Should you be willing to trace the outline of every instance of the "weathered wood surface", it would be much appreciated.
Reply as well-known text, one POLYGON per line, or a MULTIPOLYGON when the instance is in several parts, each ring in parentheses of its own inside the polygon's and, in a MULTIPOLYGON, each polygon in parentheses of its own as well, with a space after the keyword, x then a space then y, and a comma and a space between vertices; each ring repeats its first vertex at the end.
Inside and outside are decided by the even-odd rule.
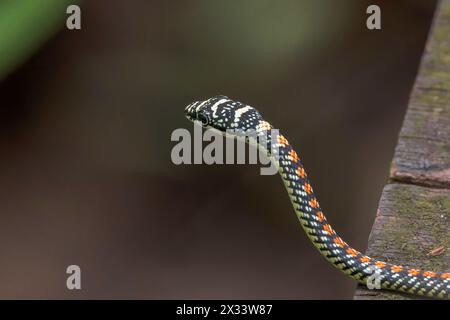
MULTIPOLYGON (((450 230, 449 226, 450 212, 450 0, 443 0, 438 7, 419 71, 399 138, 391 168, 389 184, 385 186, 380 200, 379 207, 369 240, 367 254, 375 258, 391 262, 433 271, 450 271, 450 230), (444 247, 444 251, 438 250, 438 255, 430 255, 431 250, 444 247)), ((363 286, 358 286, 354 299, 415 299, 411 296, 380 290, 370 290, 363 286)))
MULTIPOLYGON (((367 253, 371 257, 393 263, 398 263, 408 266, 413 266, 423 270, 430 270, 441 272, 449 269, 450 255, 450 250, 446 250, 441 254, 434 256, 429 254, 432 250, 440 247, 449 248, 450 244, 449 222, 450 216, 450 190, 423 187, 413 185, 392 183, 384 188, 373 228, 370 236, 367 253)), ((410 298, 412 297, 386 291, 372 290, 359 286, 355 298, 362 299, 391 299, 410 298)))
POLYGON ((415 84, 410 103, 400 135, 393 163, 391 176, 393 180, 429 186, 450 188, 450 166, 449 162, 450 152, 450 31, 450 0, 445 0, 439 5, 429 40, 426 47, 420 71, 415 84))

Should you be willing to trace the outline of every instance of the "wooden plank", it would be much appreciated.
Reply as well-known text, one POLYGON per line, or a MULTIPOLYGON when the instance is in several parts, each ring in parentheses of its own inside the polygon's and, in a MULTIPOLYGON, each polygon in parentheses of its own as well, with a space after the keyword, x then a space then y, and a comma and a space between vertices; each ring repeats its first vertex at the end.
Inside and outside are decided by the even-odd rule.
MULTIPOLYGON (((444 271, 448 269, 450 260, 450 249, 445 250, 442 254, 435 256, 428 255, 430 251, 439 247, 450 248, 450 234, 449 230, 450 208, 450 190, 431 188, 405 184, 388 184, 383 191, 374 225, 370 234, 368 248, 366 253, 373 258, 407 266, 413 266, 423 270, 444 271)), ((410 298, 412 297, 386 291, 372 290, 359 286, 355 295, 355 299, 387 299, 410 298)))
MULTIPOLYGON (((367 254, 377 259, 438 272, 450 271, 450 230, 449 226, 450 212, 450 0, 442 0, 438 7, 419 71, 399 138, 391 168, 389 182, 384 188, 375 221, 369 238, 367 254), (431 250, 441 247, 445 248, 443 252, 435 256, 429 254, 431 250)), ((419 299, 412 296, 393 292, 378 290, 370 290, 359 284, 354 299, 419 299)))
POLYGON ((435 19, 430 38, 427 44, 421 67, 415 85, 396 149, 391 172, 391 180, 405 182, 434 187, 441 187, 450 188, 450 147, 449 143, 450 139, 450 0, 446 0, 441 2, 435 19))

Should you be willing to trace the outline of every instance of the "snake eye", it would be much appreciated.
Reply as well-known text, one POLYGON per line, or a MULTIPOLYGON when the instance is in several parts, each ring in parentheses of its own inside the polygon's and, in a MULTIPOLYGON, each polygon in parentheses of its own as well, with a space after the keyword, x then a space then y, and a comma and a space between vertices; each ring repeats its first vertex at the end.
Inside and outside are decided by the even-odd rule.
POLYGON ((207 126, 210 122, 210 120, 208 116, 203 114, 201 115, 199 115, 199 119, 200 119, 203 126, 207 126))

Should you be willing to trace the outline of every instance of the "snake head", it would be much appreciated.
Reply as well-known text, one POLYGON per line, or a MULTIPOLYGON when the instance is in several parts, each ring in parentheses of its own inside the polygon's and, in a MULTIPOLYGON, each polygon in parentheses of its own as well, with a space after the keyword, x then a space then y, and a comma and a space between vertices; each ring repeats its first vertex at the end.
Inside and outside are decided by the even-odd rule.
POLYGON ((190 120, 200 122, 204 128, 213 128, 225 133, 225 132, 229 133, 235 131, 243 132, 257 130, 257 127, 262 119, 262 117, 258 111, 252 107, 237 101, 232 100, 225 96, 216 96, 207 100, 194 102, 187 106, 185 110, 186 117, 190 120))

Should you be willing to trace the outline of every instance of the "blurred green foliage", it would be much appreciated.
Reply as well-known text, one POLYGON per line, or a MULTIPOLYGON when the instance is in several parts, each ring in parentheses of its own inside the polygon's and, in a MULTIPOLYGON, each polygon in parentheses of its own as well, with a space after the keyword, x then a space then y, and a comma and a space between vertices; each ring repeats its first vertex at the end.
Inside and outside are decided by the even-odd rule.
POLYGON ((0 80, 4 78, 16 68, 24 62, 38 49, 58 30, 65 26, 65 20, 67 16, 66 11, 67 6, 71 4, 76 4, 77 0, 0 0, 0 80))
POLYGON ((243 67, 250 69, 255 68, 260 72, 262 67, 266 66, 272 71, 271 64, 282 64, 287 67, 294 61, 298 61, 299 56, 312 55, 338 39, 338 35, 347 27, 352 8, 355 4, 346 4, 345 10, 341 9, 342 4, 338 2, 285 0, 280 3, 272 0, 242 0, 237 3, 230 1, 222 1, 212 2, 208 0, 198 0, 196 8, 192 11, 195 15, 188 19, 190 25, 185 28, 194 47, 198 48, 204 56, 211 55, 222 61, 232 60, 241 63, 239 70, 243 67))
MULTIPOLYGON (((197 96, 196 88, 204 88, 211 85, 210 91, 215 92, 217 88, 223 87, 232 82, 234 86, 240 86, 248 91, 250 86, 271 82, 275 83, 289 72, 291 68, 320 54, 340 43, 347 30, 351 30, 354 15, 358 8, 358 3, 354 1, 346 1, 344 6, 340 1, 318 0, 284 0, 280 2, 268 0, 215 1, 205 0, 195 0, 188 10, 180 11, 176 24, 182 23, 181 31, 186 39, 184 44, 188 49, 177 56, 175 62, 164 57, 160 58, 166 69, 173 68, 173 71, 161 73, 169 78, 164 82, 173 84, 176 80, 178 86, 186 90, 193 89, 185 95, 197 96), (213 71, 214 81, 209 80, 213 71), (176 77, 169 75, 176 72, 176 77)), ((364 16, 364 11, 360 14, 364 16)))

